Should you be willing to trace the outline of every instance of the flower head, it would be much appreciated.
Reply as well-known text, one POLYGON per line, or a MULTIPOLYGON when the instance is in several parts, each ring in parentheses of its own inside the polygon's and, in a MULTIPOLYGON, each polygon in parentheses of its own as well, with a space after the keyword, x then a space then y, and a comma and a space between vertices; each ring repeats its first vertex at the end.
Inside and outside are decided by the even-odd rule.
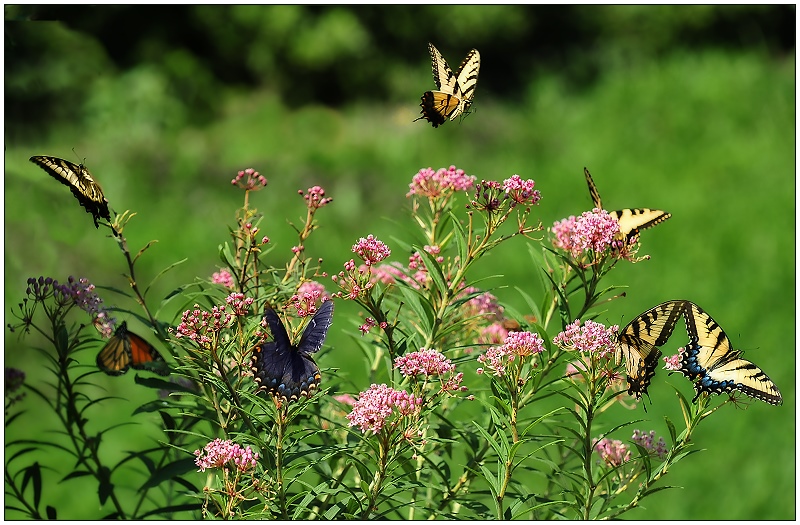
MULTIPOLYGON (((489 348, 484 354, 478 357, 477 361, 494 372, 494 376, 504 376, 508 366, 519 358, 522 358, 543 352, 544 350, 544 342, 538 334, 527 332, 515 332, 511 331, 508 335, 501 346, 493 347, 489 348)), ((482 368, 480 373, 484 373, 482 368)))
POLYGON ((409 353, 395 359, 394 368, 399 369, 402 375, 406 377, 413 376, 421 374, 427 376, 442 375, 453 372, 456 369, 451 360, 447 358, 440 352, 434 349, 428 349, 422 348, 418 351, 409 353))
POLYGON ((675 355, 669 356, 664 357, 665 364, 664 369, 671 371, 678 371, 681 369, 682 355, 685 350, 685 347, 680 347, 675 355))
POLYGON ((185 311, 182 315, 182 321, 175 330, 176 337, 180 338, 186 337, 200 347, 210 347, 214 341, 218 338, 222 330, 229 325, 233 317, 230 313, 225 313, 225 307, 214 306, 211 312, 207 312, 200 309, 199 305, 195 304, 194 309, 185 311))
POLYGON ((217 284, 221 284, 226 287, 232 289, 235 287, 235 282, 233 276, 228 269, 223 268, 218 272, 213 272, 211 282, 217 284))
POLYGON ((229 462, 233 464, 232 466, 241 472, 246 471, 255 466, 259 457, 258 453, 253 452, 250 446, 243 448, 239 445, 229 440, 216 439, 206 445, 203 450, 197 450, 193 453, 196 456, 195 463, 199 468, 199 472, 204 472, 208 468, 222 468, 229 462))
POLYGON ((322 207, 333 201, 333 199, 329 197, 325 197, 325 190, 319 186, 313 186, 307 190, 307 193, 303 194, 302 189, 299 192, 307 202, 307 207, 314 210, 322 207))
POLYGON ((658 441, 654 443, 655 437, 655 431, 653 430, 647 433, 644 433, 637 429, 635 429, 631 438, 633 442, 643 447, 649 454, 662 459, 666 456, 667 450, 666 444, 663 437, 659 437, 658 441))
POLYGON ((234 316, 242 316, 247 315, 251 306, 254 302, 254 298, 247 298, 243 293, 231 293, 226 299, 226 303, 231 306, 234 316))
POLYGON ((231 184, 243 189, 250 191, 255 190, 259 190, 267 185, 267 179, 262 176, 252 168, 249 168, 238 172, 235 178, 231 180, 231 184))
POLYGON ((618 467, 630 459, 630 452, 627 446, 618 440, 612 440, 607 438, 603 438, 595 443, 594 449, 605 463, 612 467, 618 467))
POLYGON ((353 405, 353 409, 347 416, 350 426, 358 426, 363 433, 370 431, 377 434, 388 425, 392 428, 404 418, 418 411, 422 402, 422 398, 417 398, 405 391, 393 389, 384 384, 378 385, 372 384, 368 390, 361 392, 353 405), (391 416, 395 416, 394 420, 390 421, 391 416))
POLYGON ((617 324, 607 328, 602 324, 589 320, 581 328, 579 319, 568 325, 565 330, 554 337, 553 342, 565 349, 572 350, 586 354, 595 354, 600 358, 607 358, 615 351, 616 345, 616 334, 618 330, 617 324))
POLYGON ((534 189, 535 182, 532 179, 524 180, 516 174, 510 178, 503 181, 503 187, 507 195, 517 204, 536 205, 541 198, 540 192, 534 189))
POLYGON ((457 191, 466 191, 472 187, 476 178, 468 175, 462 170, 451 165, 448 169, 442 168, 436 171, 431 168, 420 169, 419 172, 412 177, 412 181, 409 185, 410 189, 406 197, 417 195, 434 199, 446 197, 457 191))
POLYGON ((355 253, 369 266, 381 261, 388 257, 391 253, 391 251, 387 245, 370 234, 365 238, 361 238, 353 245, 352 250, 355 253))
POLYGON ((573 216, 555 223, 551 229, 555 237, 553 243, 558 248, 569 252, 576 259, 586 252, 591 251, 598 254, 612 248, 612 244, 619 233, 619 223, 608 212, 596 208, 590 212, 584 212, 578 219, 573 216))

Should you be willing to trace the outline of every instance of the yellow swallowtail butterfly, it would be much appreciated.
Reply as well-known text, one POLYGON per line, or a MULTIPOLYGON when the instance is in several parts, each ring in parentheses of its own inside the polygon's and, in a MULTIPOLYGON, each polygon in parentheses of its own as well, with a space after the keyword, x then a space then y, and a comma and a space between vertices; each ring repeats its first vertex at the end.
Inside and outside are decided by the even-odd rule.
POLYGON ((475 49, 471 50, 461 63, 456 74, 454 74, 440 53, 433 44, 429 43, 428 45, 432 63, 432 71, 437 90, 424 92, 421 99, 422 116, 415 120, 426 119, 436 128, 448 119, 453 120, 461 114, 466 114, 471 106, 477 82, 480 65, 480 53, 475 49))

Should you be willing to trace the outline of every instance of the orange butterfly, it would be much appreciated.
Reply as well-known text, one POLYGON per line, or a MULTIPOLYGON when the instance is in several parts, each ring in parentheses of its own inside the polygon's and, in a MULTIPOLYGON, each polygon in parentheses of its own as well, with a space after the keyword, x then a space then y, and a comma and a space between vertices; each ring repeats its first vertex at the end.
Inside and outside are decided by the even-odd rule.
POLYGON ((115 332, 97 356, 96 362, 101 371, 109 375, 116 376, 126 373, 129 367, 140 370, 144 369, 152 371, 160 375, 169 375, 164 359, 151 344, 139 336, 127 330, 127 325, 124 321, 115 332))

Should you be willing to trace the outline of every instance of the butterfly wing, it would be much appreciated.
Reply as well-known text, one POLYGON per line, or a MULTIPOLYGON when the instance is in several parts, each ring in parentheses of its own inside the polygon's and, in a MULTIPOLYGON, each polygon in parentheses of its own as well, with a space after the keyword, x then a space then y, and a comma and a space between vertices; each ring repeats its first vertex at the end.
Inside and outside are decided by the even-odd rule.
MULTIPOLYGON (((620 238, 624 238, 628 244, 638 235, 641 230, 650 228, 670 218, 671 214, 661 210, 655 210, 647 208, 636 208, 611 211, 608 213, 620 224, 620 238)), ((588 169, 584 166, 584 173, 594 208, 603 209, 601 197, 588 169)))
POLYGON ((92 214, 96 227, 98 227, 97 220, 101 218, 111 221, 107 202, 100 186, 93 178, 85 166, 75 164, 60 158, 48 156, 33 156, 29 160, 36 164, 61 183, 67 185, 73 194, 88 213, 92 214))
POLYGON ((309 354, 316 352, 321 348, 332 321, 333 305, 332 301, 325 301, 312 318, 305 330, 297 347, 292 346, 287 332, 277 313, 270 309, 264 314, 274 339, 256 347, 253 356, 253 365, 254 379, 259 384, 258 391, 264 390, 284 400, 293 401, 302 396, 310 396, 318 386, 321 378, 319 368, 309 354))
POLYGON ((448 117, 452 119, 452 115, 457 114, 462 103, 460 99, 454 95, 439 91, 429 91, 424 93, 421 99, 422 116, 417 119, 418 120, 423 118, 429 121, 432 125, 435 128, 444 123, 448 117))
POLYGON ((455 94, 457 79, 456 75, 452 71, 443 57, 436 47, 432 43, 428 43, 428 47, 432 63, 432 73, 437 89, 446 93, 455 94))
POLYGON ((332 300, 324 301, 305 329, 298 345, 298 351, 305 355, 317 352, 322 347, 328 331, 332 324, 332 320, 334 305, 332 300))
POLYGON ((628 393, 640 400, 643 394, 647 394, 647 389, 655 373, 662 352, 657 348, 666 344, 683 312, 686 301, 672 300, 661 304, 643 313, 632 320, 618 335, 616 356, 618 363, 621 357, 625 357, 627 379, 629 388, 628 393))
POLYGON ((629 244, 633 238, 639 234, 640 230, 650 228, 670 218, 671 214, 661 210, 655 210, 647 208, 638 208, 634 209, 626 209, 610 212, 608 213, 620 223, 620 234, 624 237, 629 244))
POLYGON ((459 109, 460 111, 454 113, 450 118, 452 120, 461 112, 467 113, 473 99, 478 79, 478 75, 480 66, 480 54, 476 49, 472 49, 460 64, 457 75, 456 87, 453 93, 462 100, 459 109))
POLYGON ((751 397, 776 405, 782 404, 782 395, 773 381, 755 364, 741 357, 741 352, 734 349, 728 337, 719 325, 704 311, 699 306, 688 302, 685 318, 686 326, 690 341, 682 355, 680 371, 693 382, 696 394, 693 401, 697 399, 701 393, 718 394, 736 389, 751 397))
POLYGON ((127 330, 127 323, 123 322, 96 357, 96 363, 99 369, 108 375, 117 376, 126 373, 129 368, 152 371, 162 375, 170 374, 163 358, 150 343, 139 336, 127 330))

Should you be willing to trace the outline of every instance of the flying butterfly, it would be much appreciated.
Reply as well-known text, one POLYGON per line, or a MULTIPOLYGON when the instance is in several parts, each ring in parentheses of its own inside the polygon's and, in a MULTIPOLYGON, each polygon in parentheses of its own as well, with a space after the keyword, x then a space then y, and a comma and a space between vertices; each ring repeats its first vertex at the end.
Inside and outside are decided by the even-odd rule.
POLYGON ((124 374, 130 368, 152 371, 160 375, 169 375, 169 371, 163 358, 152 345, 141 337, 129 331, 126 322, 122 322, 113 335, 99 353, 96 359, 96 363, 99 369, 108 375, 117 376, 124 374))
POLYGON ((82 164, 78 165, 60 158, 49 156, 32 156, 29 160, 39 166, 58 181, 68 186, 73 194, 88 213, 92 215, 96 228, 98 228, 98 218, 104 218, 109 221, 111 220, 107 201, 100 186, 93 178, 86 167, 82 164))
POLYGON ((782 396, 777 387, 763 371, 753 363, 742 358, 742 352, 734 349, 730 340, 722 329, 711 317, 696 304, 686 301, 685 323, 690 341, 681 355, 681 362, 679 371, 693 382, 696 393, 693 402, 703 393, 716 394, 738 390, 750 397, 775 405, 782 405, 782 396))
MULTIPOLYGON (((630 243, 633 238, 639 234, 640 230, 650 228, 670 218, 671 214, 661 210, 655 210, 647 208, 635 208, 633 209, 625 209, 608 212, 612 217, 617 220, 620 226, 620 238, 624 238, 626 243, 630 243)), ((595 208, 603 209, 600 195, 588 169, 584 167, 584 173, 589 189, 590 194, 595 208)))
POLYGON ((480 65, 480 53, 475 49, 471 50, 461 63, 456 74, 454 74, 441 54, 433 44, 429 43, 428 47, 432 62, 432 71, 437 90, 425 92, 422 96, 420 105, 422 116, 414 120, 427 119, 435 128, 444 123, 447 119, 454 120, 461 114, 466 114, 471 106, 477 82, 480 65))
POLYGON ((257 391, 266 391, 284 401, 295 401, 301 396, 310 397, 318 387, 321 378, 319 368, 311 356, 321 348, 331 325, 334 306, 331 300, 322 303, 306 327, 297 345, 292 344, 286 329, 277 313, 272 308, 265 311, 265 319, 270 329, 273 340, 255 347, 252 362, 252 367, 255 381, 259 385, 257 391))
POLYGON ((663 346, 668 341, 684 311, 686 301, 674 300, 665 302, 639 315, 620 331, 617 338, 616 359, 618 365, 623 355, 625 359, 628 388, 628 393, 640 400, 642 395, 646 393, 662 354, 658 347, 663 346))

